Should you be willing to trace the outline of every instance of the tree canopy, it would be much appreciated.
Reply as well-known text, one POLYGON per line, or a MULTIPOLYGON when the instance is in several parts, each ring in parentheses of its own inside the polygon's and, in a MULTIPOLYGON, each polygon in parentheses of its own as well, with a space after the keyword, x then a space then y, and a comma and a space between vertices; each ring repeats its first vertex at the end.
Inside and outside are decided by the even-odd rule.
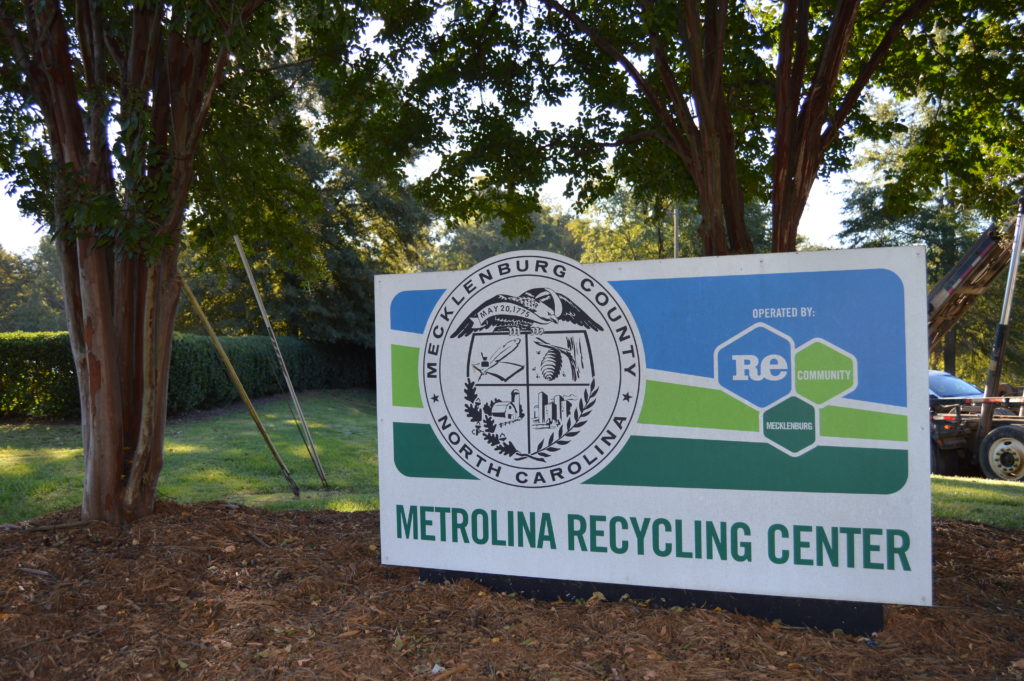
MULTIPOLYGON (((889 80, 914 80, 913 51, 931 31, 970 17, 955 1, 933 8, 937 0, 813 2, 802 0, 768 3, 758 2, 658 3, 645 0, 596 3, 564 0, 517 0, 513 2, 459 3, 414 35, 416 51, 398 99, 384 99, 360 122, 388 140, 384 160, 412 151, 438 154, 437 168, 418 187, 431 208, 463 219, 501 217, 509 234, 529 231, 528 215, 539 210, 538 188, 553 174, 565 174, 584 203, 613 193, 617 182, 625 181, 645 197, 696 202, 702 220, 699 231, 703 254, 748 253, 754 248, 742 208, 749 203, 766 203, 772 209, 772 251, 794 250, 797 226, 813 182, 819 175, 846 166, 852 131, 885 132, 862 111, 863 96, 891 57, 896 63, 889 80), (540 121, 544 112, 568 104, 575 120, 540 121)), ((324 132, 348 140, 356 120, 345 103, 330 97, 331 123, 324 132)))

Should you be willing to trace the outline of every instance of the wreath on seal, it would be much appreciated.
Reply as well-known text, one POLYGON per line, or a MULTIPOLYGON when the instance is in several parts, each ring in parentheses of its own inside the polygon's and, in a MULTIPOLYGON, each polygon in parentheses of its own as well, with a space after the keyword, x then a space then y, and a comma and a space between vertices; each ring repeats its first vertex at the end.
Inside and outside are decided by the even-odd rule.
POLYGON ((476 391, 475 383, 467 379, 464 389, 466 415, 474 423, 474 432, 479 434, 499 453, 520 462, 525 459, 543 462, 552 454, 571 441, 585 424, 595 404, 598 390, 594 379, 583 392, 581 398, 569 418, 534 451, 529 453, 520 451, 505 435, 497 433, 497 425, 492 416, 484 413, 484 408, 476 391))

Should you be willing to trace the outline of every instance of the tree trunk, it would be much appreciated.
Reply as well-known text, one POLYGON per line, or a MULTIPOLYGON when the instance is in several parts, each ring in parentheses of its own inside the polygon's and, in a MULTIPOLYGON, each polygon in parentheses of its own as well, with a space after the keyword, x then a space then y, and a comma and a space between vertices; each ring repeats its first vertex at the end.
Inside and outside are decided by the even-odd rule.
POLYGON ((177 248, 170 248, 149 266, 138 256, 115 261, 111 247, 98 247, 92 237, 62 244, 61 255, 71 347, 79 379, 85 473, 83 489, 82 518, 116 523, 129 522, 152 512, 157 480, 162 466, 167 392, 173 324, 180 290, 176 275, 177 248))

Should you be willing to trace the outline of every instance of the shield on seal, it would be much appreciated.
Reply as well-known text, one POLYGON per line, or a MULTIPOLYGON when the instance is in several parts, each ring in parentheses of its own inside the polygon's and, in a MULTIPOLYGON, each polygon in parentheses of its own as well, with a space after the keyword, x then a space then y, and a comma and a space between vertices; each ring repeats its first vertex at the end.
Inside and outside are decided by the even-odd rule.
POLYGON ((587 399, 587 390, 596 379, 588 332, 581 330, 551 332, 541 335, 510 336, 503 333, 473 333, 467 360, 466 379, 474 388, 483 419, 491 419, 475 428, 477 436, 483 427, 501 443, 511 446, 529 458, 541 458, 550 447, 580 425, 587 399))

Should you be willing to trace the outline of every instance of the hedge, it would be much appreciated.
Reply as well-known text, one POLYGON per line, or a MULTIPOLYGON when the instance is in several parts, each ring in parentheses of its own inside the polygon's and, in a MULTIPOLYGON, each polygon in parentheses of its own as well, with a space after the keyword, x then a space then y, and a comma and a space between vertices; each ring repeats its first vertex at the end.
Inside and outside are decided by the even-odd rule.
MULTIPOLYGON (((70 418, 80 414, 77 384, 67 333, 17 333, 0 333, 0 416, 70 418)), ((239 398, 208 337, 175 333, 173 342, 168 393, 168 413, 174 416, 197 409, 209 409, 232 403, 239 398)), ((373 386, 373 358, 371 350, 353 345, 322 345, 284 336, 278 340, 296 390, 373 386)), ((265 337, 220 337, 221 341, 250 396, 259 397, 285 391, 286 387, 269 340, 265 337)))

